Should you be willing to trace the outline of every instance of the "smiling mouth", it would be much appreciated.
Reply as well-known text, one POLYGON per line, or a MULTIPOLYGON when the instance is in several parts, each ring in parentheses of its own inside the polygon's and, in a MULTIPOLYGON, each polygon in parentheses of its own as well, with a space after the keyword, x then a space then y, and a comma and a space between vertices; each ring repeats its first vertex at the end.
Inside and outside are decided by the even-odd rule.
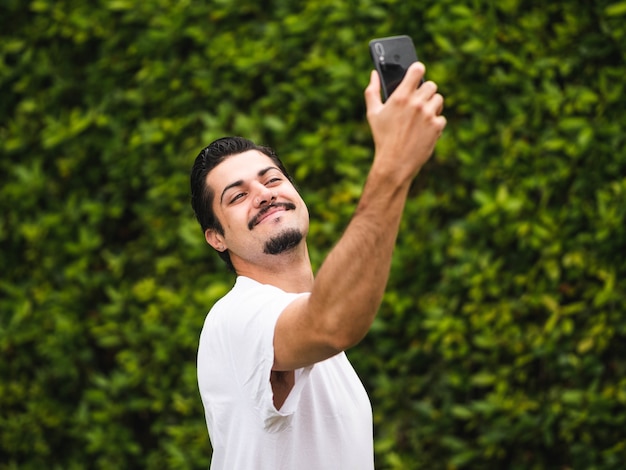
POLYGON ((291 210, 295 210, 296 206, 292 203, 275 203, 265 207, 261 210, 249 221, 248 226, 249 230, 251 230, 260 223, 267 213, 271 211, 275 211, 277 208, 282 209, 286 211, 291 210))

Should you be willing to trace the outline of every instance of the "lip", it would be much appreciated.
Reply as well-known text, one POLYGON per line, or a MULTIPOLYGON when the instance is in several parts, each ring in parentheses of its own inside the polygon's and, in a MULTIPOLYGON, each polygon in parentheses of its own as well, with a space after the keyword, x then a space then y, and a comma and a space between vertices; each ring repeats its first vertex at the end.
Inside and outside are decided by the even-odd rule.
POLYGON ((251 230, 256 226, 269 217, 278 212, 286 211, 295 209, 295 205, 288 203, 276 203, 262 209, 249 221, 248 226, 249 230, 251 230))
POLYGON ((264 221, 266 219, 275 213, 285 211, 286 209, 285 207, 277 206, 271 206, 271 208, 260 215, 260 218, 258 215, 255 221, 254 226, 258 225, 264 221))

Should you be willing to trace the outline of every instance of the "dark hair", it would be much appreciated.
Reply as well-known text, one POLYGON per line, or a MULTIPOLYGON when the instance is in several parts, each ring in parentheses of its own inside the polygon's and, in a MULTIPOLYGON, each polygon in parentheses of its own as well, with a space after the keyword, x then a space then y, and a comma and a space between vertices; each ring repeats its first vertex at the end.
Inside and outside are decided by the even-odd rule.
MULTIPOLYGON (((207 229, 213 229, 222 235, 224 234, 223 228, 213 212, 212 206, 214 194, 206 183, 207 176, 213 169, 227 158, 251 150, 256 150, 268 156, 288 179, 292 183, 294 182, 273 149, 265 146, 258 145, 247 139, 235 136, 230 136, 215 140, 201 151, 196 158, 190 174, 191 194, 191 205, 204 234, 207 229)), ((230 270, 234 270, 229 254, 226 250, 222 252, 218 251, 219 256, 224 260, 230 270)))

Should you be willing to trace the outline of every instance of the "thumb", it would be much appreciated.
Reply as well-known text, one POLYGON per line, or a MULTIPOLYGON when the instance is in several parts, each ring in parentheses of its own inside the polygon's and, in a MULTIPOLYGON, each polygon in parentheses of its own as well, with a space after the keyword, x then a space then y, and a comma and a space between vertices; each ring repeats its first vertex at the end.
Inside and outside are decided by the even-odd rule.
POLYGON ((369 83, 364 92, 365 98, 366 107, 368 112, 374 112, 383 105, 382 100, 380 94, 380 79, 378 73, 374 70, 371 71, 369 83))

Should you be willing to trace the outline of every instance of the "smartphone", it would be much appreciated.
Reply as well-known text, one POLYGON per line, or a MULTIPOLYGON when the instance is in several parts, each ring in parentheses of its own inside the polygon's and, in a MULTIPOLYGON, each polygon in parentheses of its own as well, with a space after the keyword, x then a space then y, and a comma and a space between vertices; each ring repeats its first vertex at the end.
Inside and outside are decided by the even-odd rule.
POLYGON ((386 101, 403 79, 409 66, 418 60, 412 39, 408 36, 403 35, 370 40, 369 45, 370 53, 376 69, 381 80, 381 85, 383 97, 383 101, 386 101))

